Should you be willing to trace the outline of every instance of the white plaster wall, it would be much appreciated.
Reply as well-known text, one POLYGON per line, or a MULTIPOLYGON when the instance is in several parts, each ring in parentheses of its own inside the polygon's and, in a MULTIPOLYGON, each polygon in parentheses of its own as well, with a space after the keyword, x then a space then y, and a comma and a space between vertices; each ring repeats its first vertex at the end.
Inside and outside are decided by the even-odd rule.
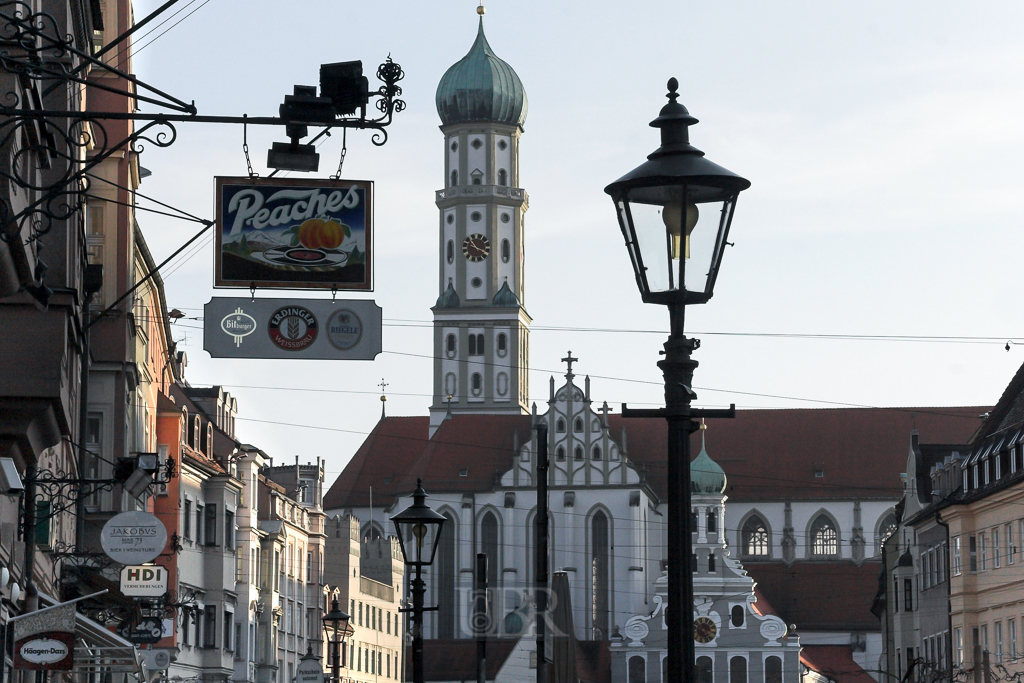
POLYGON ((495 327, 489 342, 493 351, 491 354, 493 366, 492 367, 494 392, 493 401, 498 402, 511 402, 514 379, 512 375, 511 362, 512 332, 510 327, 495 327), (498 334, 504 334, 506 339, 506 346, 502 356, 498 349, 498 334), (504 375, 504 382, 501 381, 500 375, 504 375), (500 391, 504 387, 504 394, 500 391))
POLYGON ((515 267, 517 260, 514 229, 514 211, 508 208, 502 207, 497 210, 497 218, 496 243, 493 248, 495 261, 497 268, 497 280, 496 287, 500 288, 503 282, 507 279, 511 290, 516 293, 515 267), (509 240, 509 258, 507 262, 502 258, 502 240, 509 240), (504 216, 508 216, 508 223, 503 220, 504 216))
POLYGON ((467 180, 459 163, 459 150, 457 145, 456 150, 451 149, 453 142, 459 144, 457 135, 452 135, 446 141, 446 150, 448 162, 448 170, 443 187, 450 187, 451 171, 457 169, 459 177, 458 179, 460 184, 466 184, 467 180))
POLYGON ((456 214, 455 209, 449 209, 443 212, 443 240, 442 251, 443 277, 439 294, 446 289, 450 281, 455 285, 457 259, 461 257, 461 246, 457 238, 456 214), (452 242, 452 251, 453 257, 450 263, 447 258, 448 242, 452 242))
POLYGON ((477 169, 484 174, 481 184, 491 184, 492 182, 488 176, 486 158, 488 145, 485 136, 481 134, 473 134, 468 136, 466 153, 467 155, 467 165, 466 169, 465 180, 460 179, 460 184, 471 184, 473 174, 477 169), (474 141, 478 141, 481 143, 478 149, 474 149, 474 141))
POLYGON ((507 184, 511 186, 513 182, 511 162, 512 142, 511 137, 506 135, 498 135, 494 137, 494 148, 493 152, 495 161, 495 173, 494 184, 497 184, 498 170, 505 169, 507 176, 507 184), (505 143, 505 149, 501 150, 501 142, 505 143))

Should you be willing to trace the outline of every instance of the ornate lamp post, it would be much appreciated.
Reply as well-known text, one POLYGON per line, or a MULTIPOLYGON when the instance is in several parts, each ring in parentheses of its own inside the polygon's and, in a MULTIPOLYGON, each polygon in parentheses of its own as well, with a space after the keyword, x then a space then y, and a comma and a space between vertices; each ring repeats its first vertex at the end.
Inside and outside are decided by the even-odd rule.
POLYGON ((426 494, 422 487, 422 480, 418 479, 416 489, 413 494, 413 504, 400 513, 392 517, 399 540, 402 554, 406 565, 414 568, 415 573, 411 586, 413 598, 413 683, 424 683, 423 662, 423 639, 422 626, 423 612, 427 610, 436 610, 437 607, 425 608, 423 604, 425 585, 421 577, 422 566, 430 566, 433 562, 445 517, 437 513, 425 504, 426 494))
POLYGON ((650 410, 630 410, 623 404, 623 417, 664 417, 668 423, 668 601, 667 610, 668 644, 667 681, 673 683, 694 682, 693 580, 690 566, 692 540, 688 522, 690 514, 690 436, 697 428, 695 417, 733 417, 736 410, 703 410, 691 408, 693 371, 699 363, 691 359, 691 352, 699 347, 699 340, 684 337, 685 305, 705 303, 711 298, 727 241, 738 194, 750 186, 750 182, 704 158, 704 153, 689 144, 688 126, 698 123, 677 100, 678 82, 674 77, 668 81, 668 102, 650 125, 661 129, 661 145, 643 164, 605 188, 613 201, 643 302, 667 305, 670 316, 670 335, 664 346, 664 359, 657 363, 664 373, 666 408, 650 410), (718 209, 717 227, 697 223, 702 213, 707 223, 713 223, 715 214, 708 209, 718 209))
POLYGON ((341 649, 344 640, 349 634, 349 627, 350 615, 340 609, 337 597, 332 599, 331 610, 322 617, 323 627, 326 636, 331 647, 332 677, 334 683, 340 683, 341 649))

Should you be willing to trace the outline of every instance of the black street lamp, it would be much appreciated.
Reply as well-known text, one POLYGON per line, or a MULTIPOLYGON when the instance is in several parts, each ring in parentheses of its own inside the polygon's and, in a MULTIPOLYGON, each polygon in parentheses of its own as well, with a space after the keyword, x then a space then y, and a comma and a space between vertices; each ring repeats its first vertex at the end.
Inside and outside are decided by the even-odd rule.
POLYGON ((423 602, 425 591, 425 585, 421 577, 422 567, 431 565, 434 559, 445 517, 437 513, 425 504, 426 494, 422 487, 422 480, 418 479, 416 489, 413 494, 413 504, 400 513, 392 517, 396 530, 405 564, 415 568, 415 575, 410 587, 413 597, 412 618, 413 634, 413 683, 424 683, 423 663, 423 635, 422 623, 424 611, 437 609, 437 607, 425 608, 423 602))
POLYGON ((689 144, 688 127, 698 122, 677 99, 678 82, 674 77, 668 81, 668 102, 650 125, 661 129, 661 145, 643 164, 605 188, 613 201, 643 302, 667 305, 670 315, 670 335, 664 346, 664 358, 658 364, 664 374, 666 407, 661 409, 630 410, 623 404, 623 417, 664 417, 668 423, 668 595, 666 614, 668 631, 666 680, 672 683, 696 681, 694 666, 693 583, 691 570, 692 540, 688 522, 690 515, 690 435, 698 428, 694 417, 733 417, 736 410, 704 410, 691 408, 693 371, 699 364, 690 357, 700 341, 684 337, 685 305, 705 303, 711 298, 726 245, 738 194, 750 186, 749 181, 707 160, 702 152, 689 144), (711 217, 711 208, 718 210, 717 231, 698 225, 699 216, 711 217))
POLYGON ((324 633, 331 647, 332 677, 334 683, 340 683, 341 649, 344 640, 349 634, 349 627, 350 615, 340 609, 338 600, 335 596, 332 600, 330 611, 322 617, 324 633))

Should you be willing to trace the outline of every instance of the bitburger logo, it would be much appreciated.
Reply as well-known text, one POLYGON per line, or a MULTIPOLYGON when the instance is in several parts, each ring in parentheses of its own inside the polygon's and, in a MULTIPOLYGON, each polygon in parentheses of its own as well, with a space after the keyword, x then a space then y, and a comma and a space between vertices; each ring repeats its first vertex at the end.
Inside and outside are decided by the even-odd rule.
POLYGON ((268 331, 271 341, 280 348, 290 351, 300 351, 311 345, 316 339, 318 332, 318 325, 316 317, 306 308, 299 306, 288 306, 277 310, 271 317, 268 324, 268 331))

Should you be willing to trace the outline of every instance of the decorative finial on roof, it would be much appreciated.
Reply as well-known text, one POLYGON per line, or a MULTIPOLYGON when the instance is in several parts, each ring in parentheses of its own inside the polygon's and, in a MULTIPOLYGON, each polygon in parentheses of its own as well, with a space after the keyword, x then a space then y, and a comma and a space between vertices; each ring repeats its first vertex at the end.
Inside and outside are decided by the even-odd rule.
POLYGON ((571 351, 569 351, 567 356, 560 361, 567 363, 567 372, 565 376, 570 383, 575 376, 572 370, 572 364, 580 359, 573 357, 571 351))
POLYGON ((476 9, 477 14, 481 16, 482 17, 485 13, 485 8, 483 4, 482 0, 480 0, 479 6, 476 9))
POLYGON ((447 394, 446 398, 447 402, 447 412, 444 419, 447 420, 452 419, 453 415, 451 409, 451 402, 453 397, 452 394, 447 394))
POLYGON ((382 405, 382 410, 381 419, 382 421, 386 419, 386 413, 385 409, 386 403, 387 398, 385 392, 386 387, 390 385, 382 378, 382 382, 378 384, 382 390, 382 394, 380 398, 382 405))
POLYGON ((706 434, 707 426, 705 418, 701 418, 701 420, 699 428, 701 432, 702 444, 702 450, 706 450, 706 434))

